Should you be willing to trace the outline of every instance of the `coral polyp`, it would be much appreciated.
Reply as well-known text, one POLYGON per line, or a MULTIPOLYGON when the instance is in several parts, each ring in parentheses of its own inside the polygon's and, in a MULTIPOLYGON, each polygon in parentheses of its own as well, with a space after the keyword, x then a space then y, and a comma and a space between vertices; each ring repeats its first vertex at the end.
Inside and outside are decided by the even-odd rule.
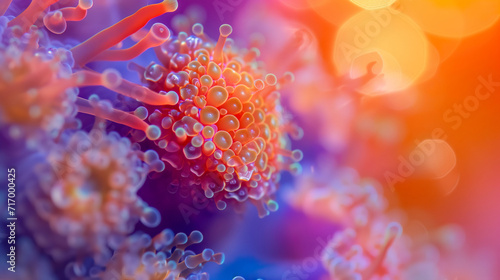
POLYGON ((334 237, 324 249, 322 258, 325 268, 329 271, 331 279, 345 280, 378 279, 395 279, 399 272, 399 263, 393 252, 388 250, 391 246, 402 233, 401 225, 397 223, 390 223, 384 228, 380 225, 375 225, 368 233, 360 233, 350 228, 341 232, 337 232, 334 237))
POLYGON ((33 140, 40 140, 40 136, 57 136, 64 127, 76 114, 76 108, 74 104, 78 92, 75 88, 71 74, 72 59, 71 54, 68 50, 51 46, 47 41, 46 33, 34 26, 26 33, 19 34, 17 27, 7 27, 7 17, 0 17, 0 100, 0 124, 7 126, 10 136, 16 139, 27 138, 33 140))
POLYGON ((104 265, 94 265, 87 269, 82 269, 82 267, 74 263, 68 266, 69 278, 74 279, 130 280, 138 279, 153 280, 176 280, 180 279, 195 280, 209 280, 208 274, 201 272, 204 264, 208 262, 213 262, 219 264, 223 264, 225 258, 223 253, 216 253, 211 249, 204 249, 201 253, 197 254, 187 248, 192 245, 202 242, 203 236, 201 232, 197 231, 193 231, 189 236, 183 233, 174 234, 170 229, 166 229, 152 238, 146 234, 135 234, 119 242, 116 246, 115 252, 112 258, 104 265))
POLYGON ((62 7, 58 9, 52 10, 46 13, 43 17, 43 22, 46 28, 53 33, 57 34, 61 34, 65 32, 67 28, 67 21, 79 21, 84 19, 87 14, 87 10, 93 6, 93 0, 79 0, 76 7, 62 7))
POLYGON ((360 178, 356 171, 350 168, 343 168, 338 171, 339 176, 336 178, 330 178, 326 179, 323 175, 324 169, 320 168, 320 172, 308 174, 303 174, 299 180, 298 187, 296 191, 289 197, 291 204, 302 209, 306 213, 323 217, 331 221, 338 221, 343 223, 350 227, 360 228, 364 228, 379 217, 387 209, 387 202, 383 195, 382 189, 380 183, 372 179, 360 178))
POLYGON ((264 216, 277 209, 277 203, 271 198, 278 188, 279 172, 283 170, 295 170, 303 154, 298 150, 290 151, 289 132, 297 134, 298 129, 291 121, 280 103, 280 96, 278 90, 293 77, 288 73, 279 80, 274 74, 266 74, 255 59, 258 53, 256 49, 248 50, 239 50, 234 46, 225 46, 232 29, 230 25, 225 24, 220 27, 220 35, 217 41, 211 40, 203 31, 203 26, 198 23, 192 26, 192 35, 182 32, 155 49, 161 64, 153 63, 146 68, 134 67, 153 91, 175 93, 179 96, 179 102, 174 105, 155 106, 147 105, 136 110, 136 116, 161 129, 160 136, 154 142, 164 151, 159 151, 163 160, 170 164, 169 169, 176 175, 171 183, 176 187, 188 189, 194 185, 200 186, 207 198, 213 198, 219 210, 225 209, 228 203, 237 204, 248 200, 257 206, 260 217, 264 216))
POLYGON ((107 254, 106 248, 110 239, 125 236, 132 232, 138 220, 147 226, 154 227, 160 223, 160 213, 155 209, 150 207, 137 196, 137 192, 144 182, 146 175, 151 171, 162 172, 164 165, 153 150, 142 152, 126 138, 122 138, 115 132, 107 133, 95 127, 90 133, 79 131, 70 136, 64 143, 52 148, 46 163, 38 166, 39 185, 32 187, 31 191, 26 193, 27 202, 22 211, 33 211, 26 219, 26 226, 32 233, 37 244, 58 261, 74 257, 83 252, 105 259, 107 254))

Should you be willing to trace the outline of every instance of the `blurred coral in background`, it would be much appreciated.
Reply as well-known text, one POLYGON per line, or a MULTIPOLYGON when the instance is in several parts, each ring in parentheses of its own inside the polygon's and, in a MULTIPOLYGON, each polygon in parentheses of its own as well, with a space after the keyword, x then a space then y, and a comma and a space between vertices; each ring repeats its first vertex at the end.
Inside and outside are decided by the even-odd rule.
POLYGON ((493 0, 191 0, 1 0, 0 7, 0 166, 2 170, 1 215, 3 222, 1 279, 245 279, 420 280, 469 279, 492 280, 500 278, 498 205, 497 142, 500 138, 495 116, 500 101, 496 95, 500 87, 499 19, 500 2, 493 0))

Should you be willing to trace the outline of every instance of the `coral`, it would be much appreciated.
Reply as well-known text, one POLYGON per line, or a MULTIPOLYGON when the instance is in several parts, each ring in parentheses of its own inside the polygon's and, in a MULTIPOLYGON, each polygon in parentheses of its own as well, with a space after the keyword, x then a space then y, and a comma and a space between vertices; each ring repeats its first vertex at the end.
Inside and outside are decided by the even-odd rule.
MULTIPOLYGON (((465 236, 459 226, 446 225, 434 230, 427 230, 421 223, 407 220, 395 209, 389 208, 381 187, 375 180, 363 178, 352 168, 338 168, 334 174, 328 171, 332 166, 324 163, 321 168, 301 177, 298 181, 296 190, 290 193, 288 198, 291 204, 310 215, 321 217, 341 225, 343 229, 336 232, 323 250, 322 257, 323 266, 328 272, 331 280, 359 280, 363 279, 392 280, 449 279, 458 275, 475 279, 490 279, 493 267, 487 262, 477 264, 471 256, 474 252, 463 246, 465 236), (414 224, 420 230, 414 230, 414 224)), ((475 254, 481 257, 480 252, 475 254)), ((485 260, 484 255, 481 260, 485 260)))
POLYGON ((341 223, 349 227, 360 228, 368 226, 381 215, 383 214, 387 207, 387 202, 382 194, 382 190, 380 184, 374 180, 366 179, 361 179, 355 170, 348 168, 339 168, 335 173, 334 178, 324 178, 323 174, 327 171, 320 168, 317 172, 305 174, 299 178, 296 184, 297 188, 294 192, 289 194, 289 201, 293 205, 312 215, 321 216, 331 221, 341 223))
MULTIPOLYGON (((141 151, 140 146, 114 132, 106 132, 103 118, 143 131, 150 140, 158 139, 161 128, 147 123, 135 114, 114 109, 111 102, 94 94, 87 99, 78 96, 77 87, 102 86, 151 106, 166 106, 178 104, 179 94, 158 92, 122 79, 118 71, 111 68, 100 74, 84 66, 92 60, 130 60, 148 49, 162 45, 171 36, 168 28, 160 23, 153 24, 149 32, 141 33, 141 28, 152 18, 177 9, 177 1, 167 0, 141 8, 137 12, 71 49, 55 48, 43 28, 55 34, 65 33, 68 21, 78 21, 84 19, 93 2, 81 0, 76 7, 67 6, 65 1, 34 1, 18 17, 0 17, 1 37, 0 61, 4 66, 1 71, 0 95, 6 102, 1 104, 2 124, 10 127, 10 137, 19 138, 40 129, 52 140, 38 150, 47 159, 35 168, 36 180, 20 193, 20 215, 24 217, 22 224, 39 248, 52 257, 58 266, 70 261, 65 272, 67 278, 136 279, 208 279, 207 273, 199 273, 204 263, 210 261, 222 264, 225 255, 206 249, 198 256, 185 248, 202 241, 203 236, 196 230, 189 237, 166 230, 152 239, 139 234, 128 237, 139 220, 148 227, 156 227, 160 221, 160 213, 137 196, 137 192, 142 186, 148 173, 164 171, 165 165, 154 150, 141 151), (77 112, 94 115, 97 119, 94 127, 89 133, 82 131, 74 118, 77 112), (127 49, 109 49, 137 31, 142 34, 137 44, 127 49), (93 265, 92 269, 86 269, 89 260, 93 265), (112 249, 116 250, 111 259, 112 249)), ((8 8, 0 6, 2 13, 8 8)))
POLYGON ((188 236, 183 233, 174 234, 170 229, 166 229, 152 238, 146 234, 142 234, 138 233, 131 236, 114 244, 116 248, 112 258, 104 266, 94 265, 88 269, 74 263, 68 265, 67 271, 69 279, 91 279, 122 280, 142 279, 147 280, 176 280, 180 279, 193 280, 209 280, 208 274, 200 272, 206 262, 213 262, 221 265, 224 261, 224 254, 220 253, 215 253, 210 249, 204 249, 201 253, 197 254, 187 248, 192 245, 202 242, 203 238, 202 232, 194 231, 188 236))
POLYGON ((248 200, 258 207, 260 217, 268 215, 270 211, 277 211, 277 203, 271 198, 278 188, 279 174, 281 170, 296 171, 298 167, 296 163, 302 159, 302 153, 298 150, 290 150, 289 133, 297 137, 301 132, 290 120, 280 103, 278 90, 293 78, 288 74, 279 79, 274 74, 266 74, 255 59, 259 50, 239 50, 232 45, 224 47, 233 28, 226 24, 221 26, 219 40, 213 41, 204 33, 202 24, 197 23, 192 26, 192 35, 182 32, 155 49, 161 64, 153 63, 143 69, 135 67, 140 73, 144 82, 154 91, 179 94, 179 100, 177 104, 166 106, 141 106, 136 112, 136 116, 161 129, 160 135, 154 142, 164 151, 159 151, 164 161, 168 162, 173 173, 178 174, 172 182, 173 188, 189 189, 194 185, 200 186, 207 198, 213 198, 218 208, 222 210, 230 203, 237 204, 248 200))
POLYGON ((67 21, 78 21, 82 20, 86 17, 88 9, 92 8, 93 4, 93 0, 79 0, 76 7, 62 7, 58 9, 52 10, 46 13, 43 17, 43 22, 45 27, 53 33, 57 34, 61 34, 65 32, 67 28, 67 21))
POLYGON ((78 131, 70 135, 65 140, 51 148, 45 163, 37 166, 38 183, 25 193, 28 202, 20 209, 25 216, 25 223, 38 245, 55 259, 60 261, 82 254, 94 254, 96 258, 105 259, 109 253, 106 249, 110 240, 131 233, 139 218, 145 226, 154 227, 160 223, 160 215, 157 210, 148 206, 137 196, 137 192, 144 182, 149 171, 161 172, 165 165, 158 159, 158 155, 153 151, 142 152, 126 138, 120 137, 116 132, 106 133, 101 129, 95 128, 89 133, 78 131))
POLYGON ((310 215, 319 216, 336 223, 340 223, 345 229, 335 233, 333 237, 323 250, 322 259, 324 266, 330 274, 331 279, 346 280, 377 279, 394 279, 399 272, 401 263, 404 259, 405 248, 400 244, 402 228, 399 222, 387 213, 387 203, 383 195, 381 187, 375 180, 361 179, 355 170, 348 168, 338 168, 333 177, 331 173, 325 173, 329 169, 325 167, 304 176, 297 182, 298 188, 288 196, 290 202, 310 215), (322 175, 329 174, 328 180, 322 175))
POLYGON ((89 99, 77 98, 78 112, 92 115, 135 128, 134 139, 140 142, 146 138, 156 142, 162 159, 169 164, 169 169, 174 174, 169 189, 182 188, 184 193, 189 193, 194 185, 199 186, 208 198, 213 198, 217 207, 222 210, 230 203, 235 205, 248 200, 256 205, 261 218, 279 207, 273 197, 278 187, 279 172, 283 170, 297 171, 300 167, 297 163, 303 157, 300 150, 290 150, 289 134, 300 138, 300 129, 293 124, 281 105, 278 90, 294 78, 289 72, 279 79, 274 74, 266 74, 255 59, 259 52, 256 48, 239 50, 233 45, 225 46, 233 27, 226 24, 221 26, 219 40, 213 41, 203 31, 203 26, 198 23, 192 26, 193 36, 183 32, 174 37, 164 24, 154 23, 149 32, 141 29, 150 19, 163 13, 173 11, 178 7, 176 1, 165 1, 142 8, 135 13, 71 49, 77 65, 82 66, 91 61, 101 60, 113 61, 128 60, 153 47, 161 64, 153 63, 146 67, 131 63, 130 67, 139 72, 147 88, 124 80, 116 70, 110 68, 102 73, 85 70, 77 71, 73 76, 78 86, 102 86, 139 101, 144 105, 135 110, 133 115, 114 108, 95 95, 89 99), (139 42, 128 49, 110 50, 110 48, 129 36, 139 42))
POLYGON ((75 58, 76 65, 84 66, 88 62, 96 58, 96 56, 121 42, 121 41, 139 30, 146 25, 149 20, 168 12, 172 12, 176 10, 178 6, 177 0, 165 0, 160 3, 148 5, 140 9, 132 15, 123 19, 119 22, 108 28, 101 31, 84 42, 71 49, 71 51, 75 58))
POLYGON ((19 33, 18 26, 7 27, 8 17, 0 17, 0 97, 2 101, 0 105, 0 125, 6 128, 11 138, 16 139, 28 138, 32 143, 45 138, 55 138, 65 128, 69 126, 75 126, 74 116, 76 115, 76 108, 74 104, 78 92, 71 77, 72 73, 72 55, 68 50, 51 46, 46 33, 34 26, 27 33, 19 33))
POLYGON ((361 178, 355 170, 348 168, 338 168, 332 180, 332 175, 326 163, 322 168, 300 179, 296 192, 290 194, 289 199, 293 206, 303 209, 307 213, 325 218, 342 225, 344 229, 335 233, 333 237, 323 250, 322 257, 323 264, 329 273, 331 279, 346 280, 376 279, 380 280, 389 279, 401 279, 402 272, 415 260, 409 243, 411 239, 403 233, 402 222, 400 218, 388 212, 387 203, 383 195, 381 186, 374 180, 361 178), (328 181, 324 176, 328 173, 328 181))
POLYGON ((399 260, 396 258, 390 258, 390 253, 394 254, 394 252, 388 252, 392 244, 401 234, 402 230, 401 226, 397 223, 391 223, 386 226, 384 235, 383 227, 375 226, 367 229, 368 233, 356 231, 350 228, 337 233, 323 251, 323 262, 325 267, 329 272, 332 279, 345 280, 377 279, 396 279, 399 272, 399 260))

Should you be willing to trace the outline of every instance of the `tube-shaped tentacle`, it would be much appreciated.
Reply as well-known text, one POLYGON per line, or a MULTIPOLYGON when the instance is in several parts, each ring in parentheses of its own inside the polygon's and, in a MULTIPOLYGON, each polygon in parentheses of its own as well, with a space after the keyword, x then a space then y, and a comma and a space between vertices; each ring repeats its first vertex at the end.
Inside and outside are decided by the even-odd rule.
POLYGON ((33 0, 27 8, 20 14, 15 18, 9 22, 8 26, 11 27, 17 25, 21 27, 24 32, 32 25, 33 25, 40 16, 44 10, 45 10, 53 4, 60 0, 33 0))
POLYGON ((160 3, 146 6, 140 9, 135 13, 112 26, 98 33, 84 42, 76 46, 71 50, 73 54, 76 64, 81 66, 92 60, 94 58, 100 53, 112 47, 139 30, 146 25, 149 20, 168 12, 172 12, 176 10, 178 6, 177 0, 165 0, 160 3))
POLYGON ((74 74, 75 75, 79 86, 103 86, 118 93, 135 99, 147 104, 154 105, 175 105, 179 100, 178 94, 172 91, 164 94, 155 92, 147 88, 128 81, 122 78, 119 72, 113 69, 108 69, 102 74, 95 72, 84 70, 74 74))
POLYGON ((220 31, 220 35, 214 50, 213 58, 216 63, 220 63, 223 62, 223 49, 228 36, 232 33, 232 27, 227 24, 223 24, 225 25, 221 25, 219 31, 220 31))
POLYGON ((13 0, 2 0, 4 1, 0 2, 0 16, 4 14, 6 12, 10 5, 12 1, 13 0))
POLYGON ((126 49, 118 50, 107 50, 103 52, 96 56, 93 60, 118 61, 124 61, 132 59, 138 56, 148 49, 151 48, 156 47, 167 41, 170 36, 170 33, 168 29, 164 24, 160 23, 155 23, 145 37, 141 39, 138 43, 131 47, 126 49))
POLYGON ((124 112, 113 108, 108 108, 111 110, 103 110, 96 108, 90 104, 88 100, 78 97, 77 104, 78 112, 88 114, 117 123, 129 126, 129 127, 140 130, 146 132, 149 126, 148 124, 134 115, 129 113, 124 112))

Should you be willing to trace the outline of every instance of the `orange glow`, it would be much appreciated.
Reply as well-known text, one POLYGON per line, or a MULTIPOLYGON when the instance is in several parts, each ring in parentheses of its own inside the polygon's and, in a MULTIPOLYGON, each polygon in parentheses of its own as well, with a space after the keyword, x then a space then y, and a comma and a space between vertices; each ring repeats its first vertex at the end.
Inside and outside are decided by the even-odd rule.
POLYGON ((346 0, 307 0, 316 13, 326 20, 332 24, 339 26, 343 24, 347 20, 358 12, 362 10, 362 9, 351 2, 346 0))
POLYGON ((364 56, 374 56, 377 63, 376 68, 381 68, 380 74, 360 91, 367 93, 390 92, 402 90, 413 84, 426 70, 428 59, 428 42, 423 32, 409 17, 393 9, 384 9, 376 12, 363 11, 349 19, 339 30, 335 42, 333 60, 338 71, 343 74, 350 72, 352 78, 357 78, 365 73, 367 65, 372 61, 364 56))
POLYGON ((349 0, 360 7, 364 9, 371 10, 379 9, 388 7, 395 3, 398 0, 349 0))
POLYGON ((494 24, 498 19, 500 15, 500 2, 495 0, 421 0, 417 1, 409 0, 401 0, 396 4, 399 10, 410 16, 427 32, 436 35, 451 38, 459 38, 473 35, 486 29, 494 24))

